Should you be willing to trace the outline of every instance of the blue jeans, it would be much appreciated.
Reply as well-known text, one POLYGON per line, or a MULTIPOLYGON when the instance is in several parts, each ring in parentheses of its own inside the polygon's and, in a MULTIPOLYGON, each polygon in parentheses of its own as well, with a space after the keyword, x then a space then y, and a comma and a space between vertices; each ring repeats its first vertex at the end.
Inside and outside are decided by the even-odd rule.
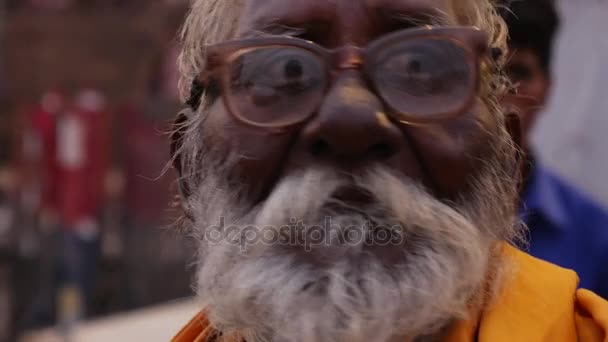
POLYGON ((60 244, 58 274, 58 282, 59 288, 66 286, 74 286, 82 293, 86 312, 86 308, 90 306, 95 288, 98 262, 100 251, 100 247, 99 238, 88 240, 81 238, 75 231, 69 230, 65 230, 61 233, 60 244))

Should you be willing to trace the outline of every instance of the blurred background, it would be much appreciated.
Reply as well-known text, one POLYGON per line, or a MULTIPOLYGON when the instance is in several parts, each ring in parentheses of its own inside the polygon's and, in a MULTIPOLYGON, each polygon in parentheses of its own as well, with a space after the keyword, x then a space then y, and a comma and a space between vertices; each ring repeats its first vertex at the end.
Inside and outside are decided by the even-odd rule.
MULTIPOLYGON (((167 341, 196 311, 191 289, 194 246, 168 228, 177 215, 169 206, 174 197, 174 173, 164 170, 168 159, 167 131, 180 105, 177 96, 176 33, 187 9, 187 0, 0 0, 0 341, 117 341, 128 340, 167 341), (128 337, 130 332, 137 331, 137 337, 128 337)), ((551 63, 552 88, 541 118, 531 137, 536 157, 572 186, 603 208, 608 208, 608 157, 606 153, 608 124, 606 87, 608 78, 607 1, 559 0, 561 21, 551 63)))
POLYGON ((176 91, 177 73, 175 62, 177 50, 176 33, 187 8, 187 1, 153 0, 0 0, 0 341, 14 341, 20 333, 56 325, 68 330, 75 321, 93 319, 191 296, 191 270, 188 266, 195 252, 186 241, 168 229, 176 214, 170 210, 174 176, 171 171, 163 172, 169 159, 167 133, 179 105, 176 91))

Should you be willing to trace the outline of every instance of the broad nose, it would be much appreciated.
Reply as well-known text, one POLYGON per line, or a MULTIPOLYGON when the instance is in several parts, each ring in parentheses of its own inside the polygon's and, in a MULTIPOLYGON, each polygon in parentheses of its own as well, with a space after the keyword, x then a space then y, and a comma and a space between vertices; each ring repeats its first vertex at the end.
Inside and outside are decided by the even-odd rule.
POLYGON ((301 137, 303 146, 313 158, 328 159, 336 159, 354 161, 381 161, 389 158, 396 154, 401 147, 404 138, 401 131, 386 115, 382 103, 375 94, 373 94, 357 74, 355 72, 342 76, 336 81, 323 102, 316 116, 303 128, 301 137))

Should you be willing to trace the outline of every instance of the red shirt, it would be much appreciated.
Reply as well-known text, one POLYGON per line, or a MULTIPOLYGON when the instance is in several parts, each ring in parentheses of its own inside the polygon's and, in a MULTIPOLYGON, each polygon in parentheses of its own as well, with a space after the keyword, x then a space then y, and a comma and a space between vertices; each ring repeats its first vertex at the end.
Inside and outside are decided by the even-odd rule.
POLYGON ((58 169, 56 181, 59 187, 58 200, 59 219, 65 227, 72 227, 84 218, 96 218, 100 213, 104 196, 104 184, 108 158, 107 153, 110 134, 108 126, 108 113, 103 110, 91 110, 76 108, 67 111, 58 119, 57 132, 57 157, 58 169))

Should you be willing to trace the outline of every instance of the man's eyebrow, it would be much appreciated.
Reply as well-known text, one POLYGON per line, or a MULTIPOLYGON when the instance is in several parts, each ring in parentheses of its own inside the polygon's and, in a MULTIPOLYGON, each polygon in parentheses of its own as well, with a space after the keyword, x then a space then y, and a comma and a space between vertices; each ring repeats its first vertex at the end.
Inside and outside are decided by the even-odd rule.
POLYGON ((282 24, 277 21, 271 21, 269 22, 267 21, 262 23, 263 22, 254 23, 251 28, 244 33, 244 38, 260 37, 271 36, 282 36, 293 37, 300 36, 306 33, 307 29, 306 27, 291 25, 282 24))
POLYGON ((376 12, 378 19, 383 20, 388 20, 394 23, 400 23, 405 27, 415 27, 431 25, 434 26, 442 26, 449 25, 452 21, 450 16, 446 11, 444 0, 416 0, 410 1, 388 0, 364 0, 368 7, 376 12))
MULTIPOLYGON (((401 6, 391 1, 385 1, 381 0, 377 2, 372 0, 372 6, 379 19, 404 28, 425 26, 429 25, 434 26, 444 26, 449 25, 451 21, 448 14, 435 6, 430 6, 423 4, 419 4, 412 6, 401 6)), ((258 17, 253 20, 247 30, 242 32, 241 36, 244 38, 253 37, 276 36, 284 36, 295 37, 304 36, 311 31, 315 31, 321 26, 326 26, 331 19, 321 17, 309 22, 302 22, 291 15, 284 15, 276 14, 272 16, 263 15, 258 17)))

